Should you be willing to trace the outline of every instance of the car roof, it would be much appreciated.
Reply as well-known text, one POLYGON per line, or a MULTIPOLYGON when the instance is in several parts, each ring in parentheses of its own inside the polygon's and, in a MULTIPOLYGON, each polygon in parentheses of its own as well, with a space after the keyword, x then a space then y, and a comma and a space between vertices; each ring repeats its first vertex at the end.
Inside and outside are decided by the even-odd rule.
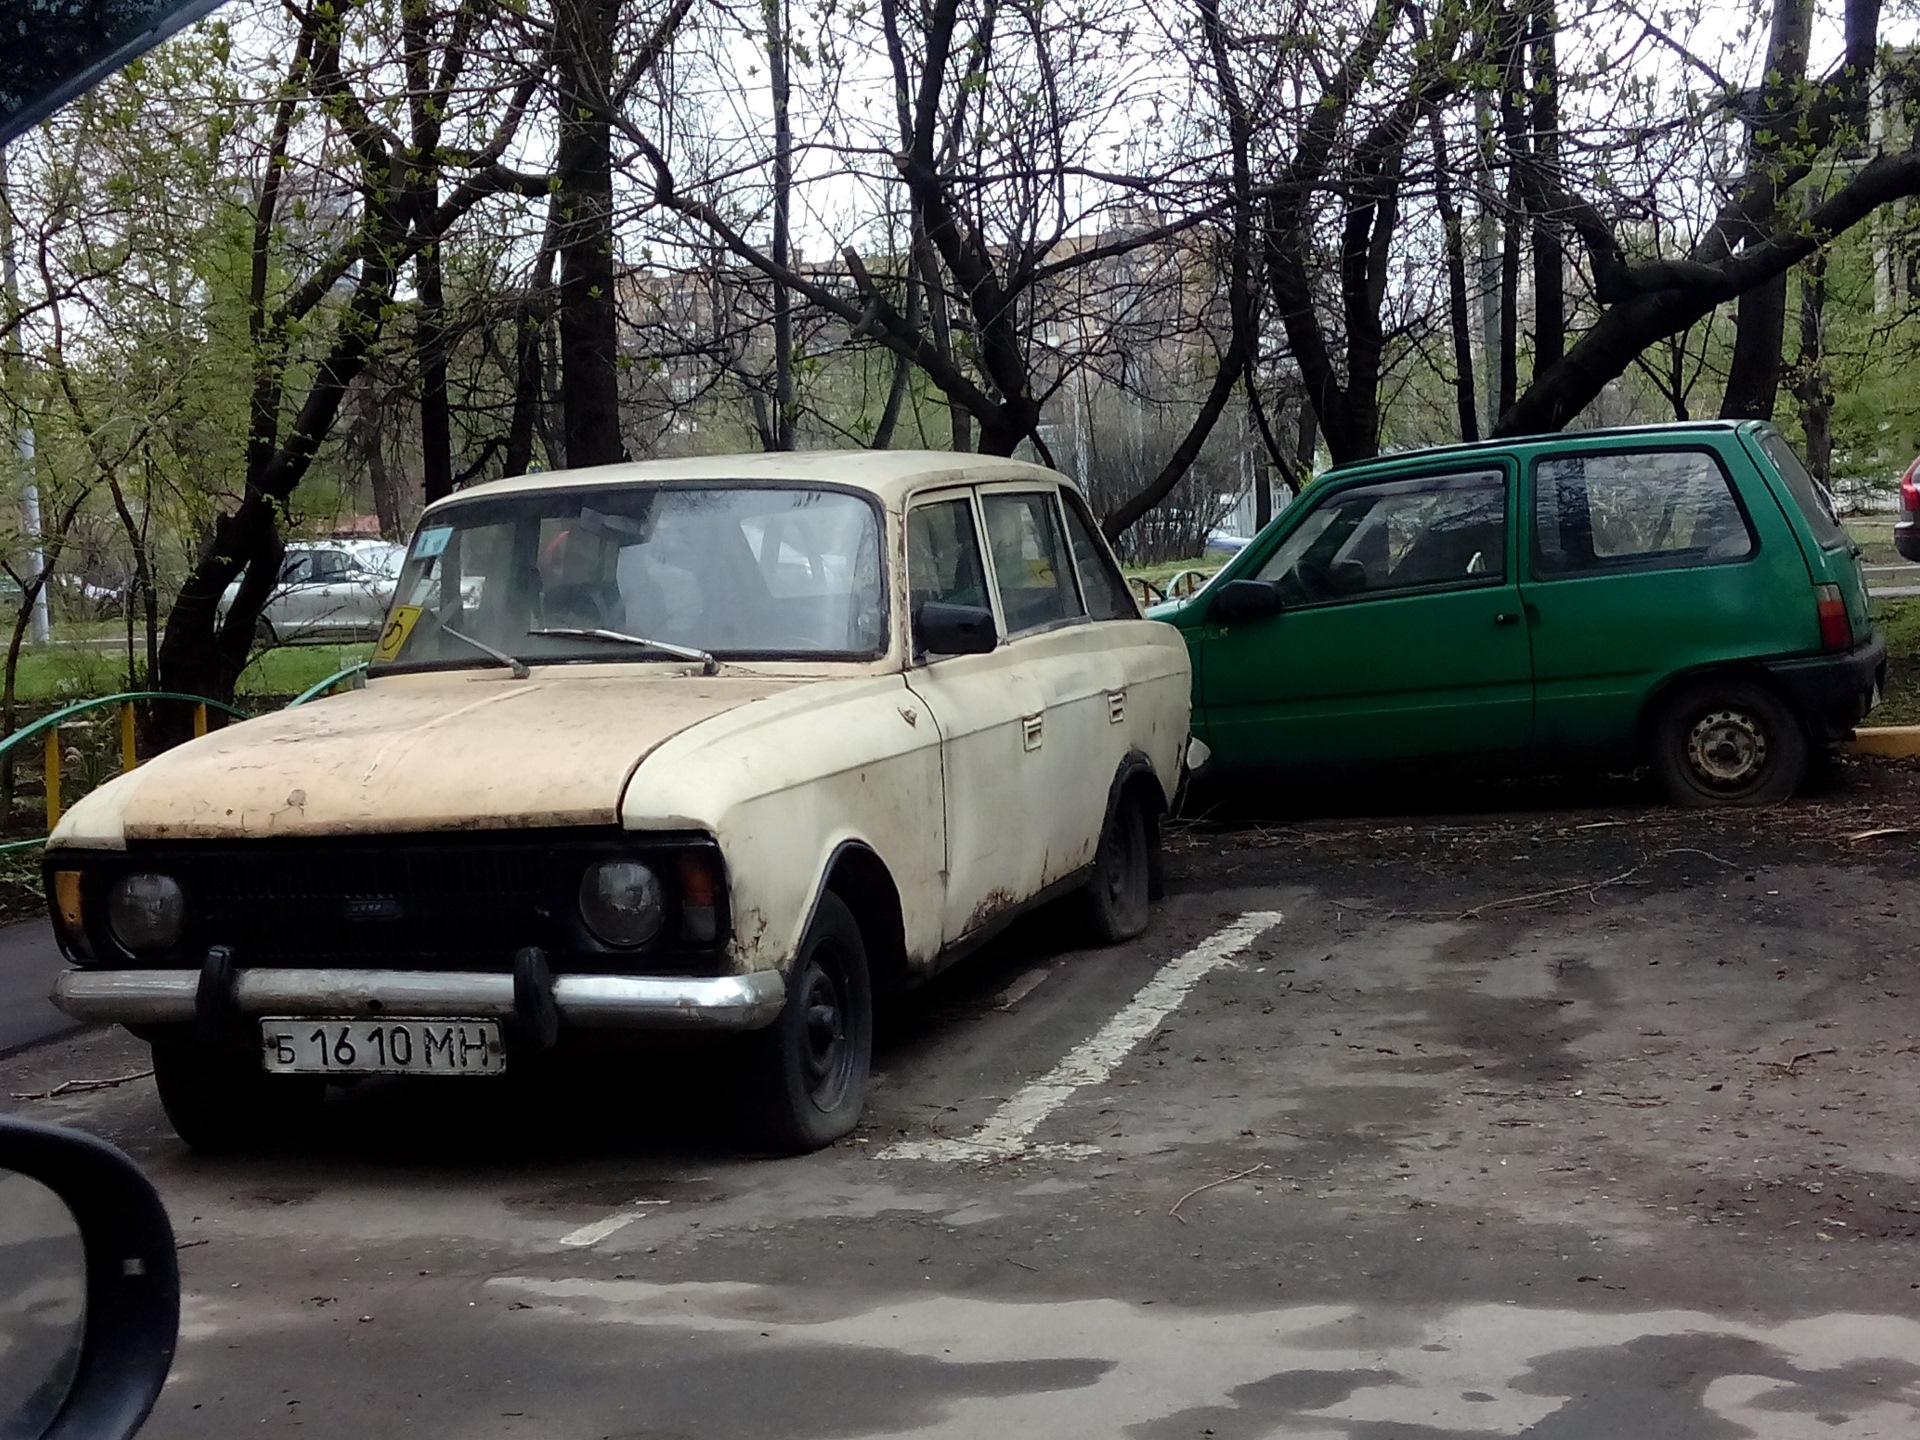
POLYGON ((495 497, 547 489, 721 481, 751 484, 772 482, 829 484, 869 492, 891 510, 899 510, 910 493, 937 485, 1019 480, 1072 486, 1072 482, 1055 470, 1015 459, 966 453, 896 450, 825 450, 689 457, 540 472, 478 484, 436 503, 428 512, 475 497, 495 497))
POLYGON ((1479 454, 1502 455, 1537 447, 1618 440, 1683 439, 1708 434, 1732 434, 1744 429, 1762 430, 1771 428, 1763 421, 1707 419, 1533 434, 1384 453, 1367 459, 1352 461, 1325 472, 1326 476, 1344 476, 1366 470, 1424 463, 1434 458, 1469 459, 1479 454))

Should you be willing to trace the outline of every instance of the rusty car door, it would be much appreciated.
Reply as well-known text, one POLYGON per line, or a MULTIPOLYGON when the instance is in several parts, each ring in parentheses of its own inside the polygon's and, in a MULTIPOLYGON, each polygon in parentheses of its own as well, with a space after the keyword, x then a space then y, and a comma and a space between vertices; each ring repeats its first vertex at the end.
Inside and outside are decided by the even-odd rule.
POLYGON ((1006 625, 985 566, 977 504, 971 489, 954 489, 919 497, 906 516, 910 611, 931 600, 993 610, 1001 641, 991 653, 959 655, 915 655, 907 672, 907 683, 927 708, 939 730, 946 829, 942 943, 949 946, 991 923, 1040 889, 1048 838, 1043 818, 1050 800, 1045 705, 1035 657, 1021 641, 1006 639, 1006 625))

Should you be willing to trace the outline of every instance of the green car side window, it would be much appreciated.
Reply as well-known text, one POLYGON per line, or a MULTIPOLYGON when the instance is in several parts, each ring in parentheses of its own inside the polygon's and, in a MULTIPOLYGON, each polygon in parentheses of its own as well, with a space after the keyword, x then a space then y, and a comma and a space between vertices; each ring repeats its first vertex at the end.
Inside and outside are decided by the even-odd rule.
POLYGON ((1558 456, 1541 460, 1534 469, 1534 572, 1542 577, 1711 564, 1744 559, 1756 552, 1755 540, 1717 457, 1704 450, 1648 450, 1558 456))
POLYGON ((1257 578, 1275 582, 1285 605, 1315 604, 1409 590, 1491 583, 1505 578, 1507 485, 1503 471, 1488 470, 1361 485, 1325 496, 1258 571, 1257 578))

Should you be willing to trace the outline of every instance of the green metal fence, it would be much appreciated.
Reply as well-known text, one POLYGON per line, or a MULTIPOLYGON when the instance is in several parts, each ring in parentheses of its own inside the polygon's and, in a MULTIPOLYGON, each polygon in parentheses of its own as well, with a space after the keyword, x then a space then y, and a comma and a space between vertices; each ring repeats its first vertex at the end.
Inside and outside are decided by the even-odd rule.
MULTIPOLYGON (((209 708, 245 721, 249 713, 232 704, 202 696, 166 691, 128 691, 75 703, 42 718, 0 740, 0 762, 35 738, 42 739, 46 805, 46 823, 50 834, 62 814, 62 765, 61 726, 78 715, 109 706, 117 706, 122 774, 140 764, 136 746, 135 704, 145 701, 176 701, 193 705, 193 732, 196 738, 207 734, 209 708)), ((286 708, 293 708, 322 696, 342 683, 360 677, 368 667, 363 662, 341 669, 295 697, 286 708)), ((0 844, 0 855, 45 844, 45 836, 0 844)))

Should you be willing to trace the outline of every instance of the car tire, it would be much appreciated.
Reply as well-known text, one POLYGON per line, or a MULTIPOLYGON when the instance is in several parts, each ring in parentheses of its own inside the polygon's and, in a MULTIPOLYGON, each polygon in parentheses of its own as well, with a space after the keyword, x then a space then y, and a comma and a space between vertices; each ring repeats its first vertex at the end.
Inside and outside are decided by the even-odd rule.
POLYGON ((1122 788, 1112 801, 1096 850, 1093 871, 1081 895, 1086 924, 1098 944, 1112 945, 1134 938, 1146 929, 1150 915, 1158 833, 1135 794, 1128 788, 1122 788))
POLYGON ((257 618, 254 631, 254 642, 257 649, 270 649, 279 644, 279 638, 273 624, 265 615, 257 618))
POLYGON ((321 1075, 267 1075, 252 1056, 206 1049, 186 1043, 163 1042, 152 1045, 154 1078, 164 1112, 177 1135, 195 1152, 225 1153, 282 1137, 312 1117, 324 1100, 327 1080, 321 1075))
POLYGON ((1777 694, 1765 685, 1749 680, 1730 678, 1690 684, 1663 705, 1654 728, 1652 761, 1671 802, 1689 808, 1768 805, 1786 801, 1801 787, 1810 766, 1810 750, 1802 724, 1777 694))
POLYGON ((873 994, 863 934, 852 912, 836 894, 824 893, 786 980, 786 1000, 772 1024, 747 1036, 741 1119, 749 1140, 762 1148, 789 1154, 817 1150, 850 1133, 863 1111, 870 1066, 873 1029, 873 994))

